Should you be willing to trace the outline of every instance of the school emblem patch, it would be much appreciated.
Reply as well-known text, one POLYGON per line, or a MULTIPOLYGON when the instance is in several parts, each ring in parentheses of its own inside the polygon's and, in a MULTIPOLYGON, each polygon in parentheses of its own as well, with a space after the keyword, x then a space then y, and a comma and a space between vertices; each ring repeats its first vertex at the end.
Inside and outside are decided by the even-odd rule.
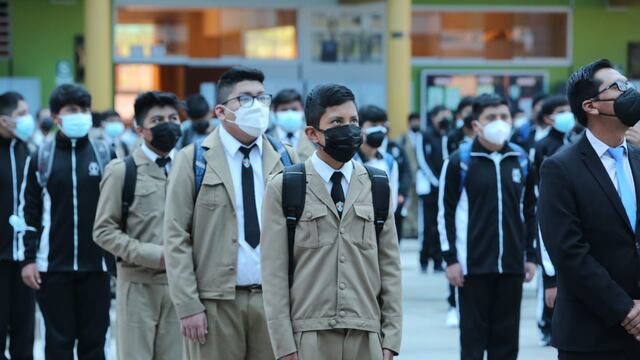
POLYGON ((243 159, 242 164, 245 168, 249 168, 251 164, 250 165, 250 160, 248 159, 243 159))
POLYGON ((521 169, 513 169, 512 172, 512 179, 514 183, 521 183, 522 179, 521 169))
POLYGON ((99 165, 95 162, 91 162, 89 165, 88 169, 89 173, 89 176, 100 176, 100 172, 99 165))
POLYGON ((336 203, 336 208, 339 213, 342 213, 344 209, 344 202, 341 201, 336 203))

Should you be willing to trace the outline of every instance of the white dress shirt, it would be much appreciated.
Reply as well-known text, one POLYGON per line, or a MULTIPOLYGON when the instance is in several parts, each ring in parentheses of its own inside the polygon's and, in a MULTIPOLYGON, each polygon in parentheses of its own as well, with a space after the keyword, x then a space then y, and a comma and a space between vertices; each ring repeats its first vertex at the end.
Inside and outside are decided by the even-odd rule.
POLYGON ((330 195, 333 184, 331 178, 334 172, 338 171, 343 174, 341 182, 342 189, 346 200, 348 192, 349 185, 353 170, 354 166, 352 162, 353 160, 343 164, 342 168, 338 170, 333 169, 333 168, 322 160, 317 156, 317 152, 314 153, 311 158, 312 164, 315 170, 323 181, 327 190, 330 195))
MULTIPOLYGON (((589 129, 586 129, 586 136, 591 145, 600 159, 612 182, 617 191, 618 189, 618 184, 616 171, 615 160, 608 152, 609 146, 596 137, 589 129)), ((626 138, 620 146, 624 147, 624 167, 627 178, 635 198, 636 192, 633 175, 631 169, 629 161, 626 138)))
MULTIPOLYGON (((260 244, 255 249, 248 244, 245 239, 244 224, 244 208, 242 186, 242 163, 244 156, 239 150, 243 145, 223 128, 223 126, 220 126, 220 138, 223 145, 233 183, 235 199, 237 224, 238 241, 237 268, 237 285, 242 286, 258 284, 262 283, 261 277, 260 256, 260 244)), ((254 185, 254 189, 258 221, 261 221, 261 211, 264 192, 264 184, 262 166, 262 158, 263 142, 261 137, 255 142, 256 146, 250 152, 249 157, 253 171, 254 185)))
POLYGON ((301 130, 298 130, 292 133, 293 135, 291 138, 287 137, 288 133, 279 127, 276 127, 275 132, 276 130, 277 137, 284 143, 289 145, 294 149, 296 149, 298 145, 300 138, 301 130))
MULTIPOLYGON (((160 158, 160 156, 152 150, 143 142, 141 146, 141 149, 146 156, 151 160, 151 162, 155 163, 156 159, 160 158)), ((171 168, 171 164, 173 163, 175 154, 175 149, 172 149, 169 153, 168 155, 170 158, 172 160, 165 165, 165 169, 167 174, 170 172, 171 168)))

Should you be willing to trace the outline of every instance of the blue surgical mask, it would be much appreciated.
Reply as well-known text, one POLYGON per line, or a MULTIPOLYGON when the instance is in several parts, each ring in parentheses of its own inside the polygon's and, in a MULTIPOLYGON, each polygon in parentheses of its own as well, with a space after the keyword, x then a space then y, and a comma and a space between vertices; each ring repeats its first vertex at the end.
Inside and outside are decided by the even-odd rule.
POLYGON ((278 112, 275 115, 277 119, 277 123, 285 132, 292 133, 298 131, 302 127, 304 120, 304 113, 301 111, 296 111, 291 110, 278 112))
POLYGON ((554 115, 554 123, 553 128, 562 133, 567 133, 571 131, 575 127, 576 121, 574 114, 571 112, 563 112, 554 115))
POLYGON ((113 122, 108 122, 104 125, 105 131, 108 136, 112 138, 116 138, 123 134, 125 130, 125 127, 123 123, 118 121, 111 121, 113 122))
POLYGON ((16 127, 14 133, 20 140, 24 141, 28 141, 34 133, 36 126, 35 122, 32 115, 28 114, 18 117, 16 120, 16 127))
POLYGON ((72 114, 68 114, 59 116, 62 120, 62 132, 68 137, 74 139, 81 138, 87 135, 89 130, 92 125, 92 117, 90 113, 76 113, 72 114))

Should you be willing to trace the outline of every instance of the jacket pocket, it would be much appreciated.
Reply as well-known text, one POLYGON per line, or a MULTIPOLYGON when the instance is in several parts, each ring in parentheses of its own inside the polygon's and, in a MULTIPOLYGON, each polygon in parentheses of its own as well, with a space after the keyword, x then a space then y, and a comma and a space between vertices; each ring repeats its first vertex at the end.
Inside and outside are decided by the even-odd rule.
POLYGON ((156 188, 149 186, 139 186, 143 184, 139 184, 134 191, 134 200, 131 206, 130 212, 132 212, 143 215, 148 215, 157 210, 157 205, 154 200, 153 202, 152 195, 156 192, 156 188))
POLYGON ((376 247, 377 242, 374 229, 374 218, 373 207, 367 204, 363 205, 356 205, 354 207, 355 215, 356 215, 353 228, 350 229, 350 233, 353 235, 352 240, 357 246, 363 249, 371 249, 376 247))
POLYGON ((209 173, 204 176, 201 187, 197 196, 196 204, 209 209, 213 209, 225 205, 227 201, 226 191, 223 182, 218 176, 209 173))
POLYGON ((320 234, 319 230, 320 222, 325 221, 328 213, 326 206, 322 204, 308 204, 305 207, 297 227, 295 241, 296 246, 307 248, 318 248, 332 243, 333 234, 320 234))

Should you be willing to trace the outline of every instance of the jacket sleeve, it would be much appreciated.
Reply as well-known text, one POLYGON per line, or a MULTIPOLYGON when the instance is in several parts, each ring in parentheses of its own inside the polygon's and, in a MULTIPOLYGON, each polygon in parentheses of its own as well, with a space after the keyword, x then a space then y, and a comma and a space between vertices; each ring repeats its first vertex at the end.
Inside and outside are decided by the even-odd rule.
POLYGON ((205 307, 200 300, 198 290, 193 259, 192 224, 192 216, 195 204, 194 199, 195 192, 194 173, 192 165, 194 153, 193 146, 188 146, 178 153, 169 176, 165 208, 164 233, 165 258, 170 294, 178 315, 180 319, 200 313, 205 311, 205 307))
POLYGON ((543 240, 558 274, 567 280, 562 284, 592 311, 600 317, 606 326, 614 326, 620 324, 633 306, 633 300, 616 282, 612 280, 606 269, 590 255, 590 245, 584 241, 582 231, 581 220, 578 216, 579 210, 576 205, 575 193, 578 189, 569 180, 573 178, 566 170, 558 160, 552 157, 544 161, 541 172, 539 211, 540 215, 540 226, 543 240))
POLYGON ((282 175, 277 175, 268 182, 263 202, 262 217, 262 224, 269 224, 269 226, 263 226, 261 234, 261 266, 263 285, 263 291, 266 319, 274 353, 277 359, 297 351, 293 333, 290 312, 289 265, 289 253, 286 221, 284 217, 281 203, 282 199, 282 175))
POLYGON ((443 171, 441 172, 438 199, 438 217, 437 217, 440 240, 440 244, 443 256, 448 266, 458 263, 457 257, 456 240, 456 211, 460 197, 460 170, 460 166, 456 155, 443 164, 443 171))
POLYGON ((25 248, 24 263, 28 264, 36 261, 36 255, 38 250, 43 228, 42 220, 43 206, 43 189, 37 181, 36 171, 37 155, 30 160, 24 197, 24 205, 23 203, 25 221, 30 230, 25 231, 23 238, 25 248))
POLYGON ((530 161, 527 176, 525 180, 525 186, 523 204, 523 212, 525 223, 525 231, 526 241, 525 260, 528 262, 538 263, 538 252, 536 248, 537 219, 536 214, 536 206, 537 198, 535 193, 536 181, 535 166, 532 166, 530 161))
POLYGON ((397 355, 400 351, 401 340, 402 336, 402 296, 401 269, 399 247, 393 209, 390 205, 389 212, 383 229, 380 235, 378 250, 379 271, 381 278, 381 290, 378 298, 379 300, 381 315, 381 329, 382 345, 383 349, 389 349, 397 355))
POLYGON ((412 185, 412 172, 411 165, 409 161, 406 153, 404 149, 400 146, 396 146, 398 150, 399 150, 400 154, 397 161, 399 166, 399 189, 398 193, 404 197, 407 198, 412 185))
POLYGON ((100 195, 93 230, 94 241, 105 250, 129 263, 153 269, 159 269, 162 255, 162 246, 150 243, 144 243, 130 236, 121 230, 122 212, 122 193, 124 185, 125 169, 125 163, 121 160, 114 160, 106 167, 104 176, 100 185, 100 195))

